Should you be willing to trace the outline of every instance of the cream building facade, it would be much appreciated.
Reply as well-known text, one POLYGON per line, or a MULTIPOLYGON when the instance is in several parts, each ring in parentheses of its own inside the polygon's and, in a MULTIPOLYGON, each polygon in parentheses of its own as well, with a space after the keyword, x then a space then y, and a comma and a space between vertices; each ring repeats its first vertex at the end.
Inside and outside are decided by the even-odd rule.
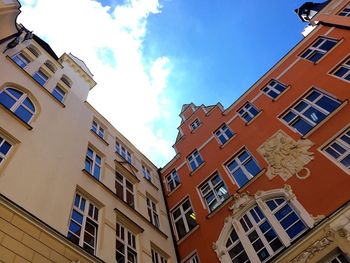
POLYGON ((71 54, 64 54, 59 58, 48 44, 22 26, 15 23, 20 7, 18 1, 0 0, 0 7, 0 208, 0 262, 142 262, 176 263, 176 256, 164 198, 156 166, 151 162, 86 101, 89 92, 96 84, 90 71, 83 61, 71 54))

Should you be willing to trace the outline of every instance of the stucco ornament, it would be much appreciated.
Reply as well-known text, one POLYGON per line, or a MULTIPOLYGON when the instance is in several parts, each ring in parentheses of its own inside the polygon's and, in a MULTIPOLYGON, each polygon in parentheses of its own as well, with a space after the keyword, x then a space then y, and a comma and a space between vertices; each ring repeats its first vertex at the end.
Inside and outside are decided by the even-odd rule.
POLYGON ((252 200, 252 198, 249 194, 249 192, 245 192, 241 194, 236 193, 233 197, 233 205, 229 209, 235 211, 243 207, 252 200))
POLYGON ((309 262, 311 258, 315 256, 317 253, 321 251, 333 242, 333 240, 334 234, 330 231, 328 231, 325 236, 322 239, 318 240, 311 245, 311 246, 306 249, 296 257, 292 260, 288 262, 290 263, 304 263, 309 262))
POLYGON ((258 151, 264 158, 268 164, 268 169, 266 173, 270 180, 278 175, 285 181, 294 175, 295 175, 300 179, 306 179, 310 174, 310 170, 305 166, 314 158, 313 153, 308 151, 313 144, 310 140, 304 139, 296 141, 283 132, 284 131, 279 130, 259 147, 258 151), (304 170, 306 172, 302 177, 299 173, 304 170))

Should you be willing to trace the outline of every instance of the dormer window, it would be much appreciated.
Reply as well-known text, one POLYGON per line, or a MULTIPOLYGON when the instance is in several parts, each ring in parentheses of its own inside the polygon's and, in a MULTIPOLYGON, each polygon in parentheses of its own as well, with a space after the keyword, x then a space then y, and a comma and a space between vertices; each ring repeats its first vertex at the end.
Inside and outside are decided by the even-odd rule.
POLYGON ((199 127, 200 125, 201 124, 199 119, 198 118, 196 119, 190 124, 191 130, 192 131, 193 131, 199 127))

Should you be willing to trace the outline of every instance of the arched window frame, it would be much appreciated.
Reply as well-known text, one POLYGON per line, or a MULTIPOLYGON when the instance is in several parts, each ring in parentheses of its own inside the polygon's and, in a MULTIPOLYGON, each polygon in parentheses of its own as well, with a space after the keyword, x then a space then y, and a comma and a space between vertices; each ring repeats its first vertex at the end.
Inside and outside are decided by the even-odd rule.
POLYGON ((40 51, 35 47, 31 44, 27 47, 27 50, 37 58, 41 55, 40 51))
POLYGON ((1 93, 5 90, 10 88, 20 92, 22 94, 19 102, 19 99, 16 99, 16 102, 9 108, 2 104, 0 105, 10 111, 18 118, 29 125, 30 124, 36 119, 40 111, 40 106, 38 102, 29 91, 12 83, 7 83, 1 87, 0 88, 0 93, 1 93), (16 109, 21 105, 20 103, 24 101, 27 97, 33 105, 34 107, 34 111, 32 111, 33 113, 31 117, 27 122, 20 118, 15 112, 16 109))
POLYGON ((50 73, 55 73, 57 71, 57 67, 50 61, 48 60, 43 64, 52 72, 50 73))
POLYGON ((66 76, 67 75, 62 75, 61 79, 61 83, 62 81, 66 86, 70 88, 72 87, 72 83, 71 79, 66 76))
POLYGON ((269 199, 273 199, 277 197, 282 197, 291 205, 293 209, 302 220, 308 229, 313 227, 315 223, 314 219, 299 202, 289 186, 287 184, 284 188, 269 190, 271 191, 258 191, 254 196, 250 196, 246 193, 239 195, 237 194, 234 199, 234 203, 230 209, 233 211, 231 216, 227 217, 221 232, 217 241, 213 244, 213 248, 221 262, 231 262, 228 249, 226 247, 226 243, 233 228, 235 230, 251 262, 260 262, 258 257, 239 220, 250 210, 257 205, 262 211, 284 246, 288 247, 292 241, 272 212, 270 210, 266 203, 269 199))

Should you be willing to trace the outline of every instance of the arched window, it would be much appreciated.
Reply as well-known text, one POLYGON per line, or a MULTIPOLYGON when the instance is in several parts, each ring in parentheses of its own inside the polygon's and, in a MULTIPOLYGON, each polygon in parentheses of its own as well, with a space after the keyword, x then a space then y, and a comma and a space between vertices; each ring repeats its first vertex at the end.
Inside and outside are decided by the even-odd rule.
POLYGON ((226 243, 226 247, 230 258, 232 262, 241 262, 243 263, 250 262, 246 252, 245 251, 241 243, 235 230, 233 228, 230 234, 226 243))
POLYGON ((25 122, 28 123, 31 121, 35 113, 35 109, 34 105, 30 99, 29 99, 27 94, 20 91, 16 89, 8 87, 7 87, 0 91, 0 103, 11 111, 18 117, 25 122))
POLYGON ((40 53, 37 48, 32 45, 28 46, 27 48, 35 57, 39 57, 40 53))
POLYGON ((72 85, 72 81, 65 75, 63 75, 61 79, 61 81, 67 85, 69 87, 73 86, 72 85))
POLYGON ((55 65, 51 62, 49 61, 47 61, 44 63, 49 70, 53 73, 55 73, 57 69, 55 65))

